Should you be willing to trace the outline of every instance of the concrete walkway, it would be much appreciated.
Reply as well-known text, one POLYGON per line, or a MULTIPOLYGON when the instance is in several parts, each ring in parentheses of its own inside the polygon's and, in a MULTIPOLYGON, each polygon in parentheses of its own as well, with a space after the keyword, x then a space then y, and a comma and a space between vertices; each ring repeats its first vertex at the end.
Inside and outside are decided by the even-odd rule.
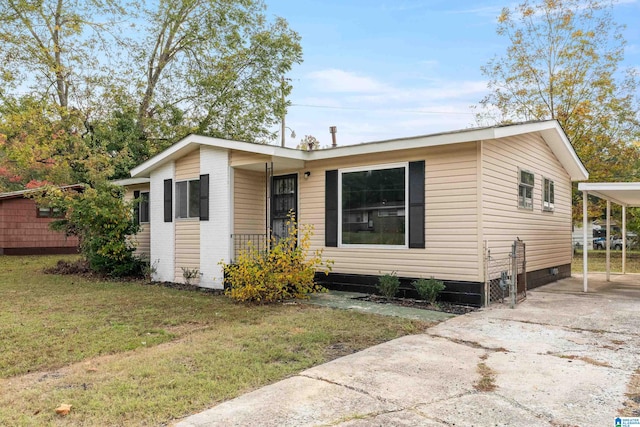
POLYGON ((632 375, 640 366, 640 276, 612 276, 612 282, 604 282, 603 277, 594 275, 590 283, 590 293, 582 294, 582 277, 574 277, 529 292, 527 300, 512 310, 505 307, 494 307, 451 319, 430 328, 426 334, 403 337, 307 370, 295 376, 223 403, 205 412, 190 417, 177 424, 182 427, 205 426, 534 426, 612 426, 626 399, 625 393, 632 375), (476 386, 484 376, 487 385, 492 377, 496 388, 492 391, 478 391, 476 386))

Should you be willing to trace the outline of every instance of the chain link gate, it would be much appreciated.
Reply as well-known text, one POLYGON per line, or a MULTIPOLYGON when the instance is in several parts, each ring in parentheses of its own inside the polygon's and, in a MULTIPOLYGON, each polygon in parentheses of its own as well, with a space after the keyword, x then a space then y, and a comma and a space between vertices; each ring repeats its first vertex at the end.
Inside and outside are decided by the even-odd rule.
POLYGON ((485 279, 485 305, 488 306, 492 303, 508 301, 511 308, 526 298, 527 283, 526 280, 526 246, 524 242, 517 240, 512 243, 511 252, 505 256, 492 256, 490 249, 487 248, 485 242, 484 255, 485 279))

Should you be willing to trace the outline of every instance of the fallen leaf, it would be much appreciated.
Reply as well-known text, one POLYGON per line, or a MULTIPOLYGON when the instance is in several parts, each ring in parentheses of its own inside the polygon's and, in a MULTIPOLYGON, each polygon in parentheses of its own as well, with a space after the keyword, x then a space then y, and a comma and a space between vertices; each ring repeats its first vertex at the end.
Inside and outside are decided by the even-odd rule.
POLYGON ((63 403, 57 408, 55 410, 57 414, 63 416, 68 415, 71 409, 72 405, 63 403))

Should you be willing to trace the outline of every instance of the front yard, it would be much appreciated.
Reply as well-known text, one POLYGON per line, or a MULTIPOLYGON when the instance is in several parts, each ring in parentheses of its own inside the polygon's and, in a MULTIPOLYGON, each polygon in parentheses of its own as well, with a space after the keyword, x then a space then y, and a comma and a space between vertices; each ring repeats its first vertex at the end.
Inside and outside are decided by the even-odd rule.
POLYGON ((44 275, 41 268, 54 264, 59 257, 0 257, 0 343, 0 425, 84 425, 165 424, 331 359, 404 335, 422 332, 428 324, 410 320, 314 307, 303 303, 293 303, 252 307, 232 303, 225 297, 202 292, 182 291, 140 283, 101 281, 75 276, 44 275), (62 403, 72 404, 71 413, 62 419, 53 410, 62 403))

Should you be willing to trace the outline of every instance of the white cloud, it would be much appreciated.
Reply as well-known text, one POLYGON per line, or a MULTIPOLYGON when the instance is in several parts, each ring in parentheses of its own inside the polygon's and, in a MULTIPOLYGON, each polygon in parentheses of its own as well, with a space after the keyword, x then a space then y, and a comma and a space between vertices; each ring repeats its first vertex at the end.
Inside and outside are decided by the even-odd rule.
POLYGON ((325 69, 310 73, 306 76, 311 79, 315 87, 321 91, 325 92, 346 93, 366 93, 379 92, 389 90, 382 83, 371 77, 359 75, 355 73, 338 69, 325 69))

